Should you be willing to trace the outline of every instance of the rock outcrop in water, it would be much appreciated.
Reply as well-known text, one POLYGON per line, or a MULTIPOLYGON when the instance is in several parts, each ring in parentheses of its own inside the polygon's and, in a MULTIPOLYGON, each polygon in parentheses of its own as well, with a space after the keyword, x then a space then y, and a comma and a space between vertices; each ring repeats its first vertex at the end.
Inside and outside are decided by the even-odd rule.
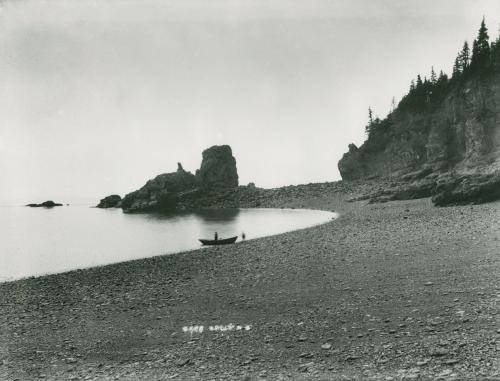
POLYGON ((121 207, 122 198, 118 195, 110 195, 100 200, 99 204, 95 207, 100 208, 117 208, 121 207))
POLYGON ((148 212, 169 212, 193 208, 210 206, 233 194, 238 189, 238 177, 235 158, 233 157, 231 148, 227 145, 211 147, 203 151, 200 169, 196 171, 196 175, 184 170, 180 162, 176 172, 162 174, 149 181, 141 188, 128 194, 122 199, 117 195, 108 196, 101 200, 98 206, 102 208, 120 207, 127 213, 148 212))
POLYGON ((386 119, 373 121, 368 125, 369 136, 360 148, 352 144, 337 165, 344 181, 376 178, 397 180, 401 183, 378 194, 365 195, 373 201, 427 197, 432 196, 436 205, 444 205, 493 201, 500 198, 500 44, 497 39, 489 52, 487 60, 480 61, 472 56, 472 63, 462 65, 450 80, 443 73, 438 79, 419 81, 386 119))
POLYGON ((203 151, 202 156, 202 162, 199 170, 196 171, 196 176, 203 188, 212 189, 221 189, 234 188, 238 186, 238 177, 235 158, 233 157, 231 147, 227 145, 223 145, 219 146, 213 146, 203 151))
POLYGON ((175 210, 178 203, 182 197, 184 192, 188 192, 197 190, 198 183, 195 176, 191 173, 184 170, 180 164, 176 172, 162 174, 149 181, 140 189, 130 193, 125 196, 122 201, 122 209, 127 212, 166 212, 175 210))
POLYGON ((62 206, 63 204, 59 203, 55 203, 55 202, 50 200, 39 204, 34 203, 28 204, 25 206, 32 207, 40 207, 51 208, 57 206, 62 206))

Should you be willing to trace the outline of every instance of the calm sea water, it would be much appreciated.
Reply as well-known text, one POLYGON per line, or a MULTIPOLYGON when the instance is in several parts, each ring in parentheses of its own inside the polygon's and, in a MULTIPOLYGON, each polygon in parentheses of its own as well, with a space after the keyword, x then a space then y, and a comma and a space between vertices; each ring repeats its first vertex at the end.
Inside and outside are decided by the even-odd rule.
POLYGON ((112 263, 199 248, 200 244, 198 238, 213 238, 214 232, 218 232, 219 238, 234 236, 245 232, 248 239, 281 233, 323 223, 335 217, 335 213, 309 210, 273 209, 246 209, 210 210, 167 216, 144 214, 125 214, 119 209, 98 209, 85 206, 64 206, 50 209, 21 207, 0 207, 0 282, 35 275, 62 272, 68 270, 112 263))

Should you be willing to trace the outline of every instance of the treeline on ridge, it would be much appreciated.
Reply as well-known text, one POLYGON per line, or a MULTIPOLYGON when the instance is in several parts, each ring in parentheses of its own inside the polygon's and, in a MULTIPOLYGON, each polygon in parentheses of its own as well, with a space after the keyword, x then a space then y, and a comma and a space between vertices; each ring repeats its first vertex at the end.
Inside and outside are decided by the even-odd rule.
MULTIPOLYGON (((469 80, 475 78, 482 80, 487 80, 489 76, 500 72, 500 36, 490 43, 487 26, 483 17, 477 37, 473 42, 471 51, 468 41, 465 41, 455 60, 451 77, 442 71, 437 74, 432 66, 429 78, 418 75, 416 79, 411 81, 408 93, 404 95, 396 107, 393 99, 393 107, 386 118, 382 119, 373 116, 373 111, 369 107, 368 114, 368 123, 365 128, 367 139, 362 147, 365 152, 376 151, 382 148, 389 137, 387 132, 404 134, 404 131, 392 131, 393 119, 396 113, 408 112, 413 113, 430 113, 436 109, 453 89, 461 86, 469 80)), ((422 142, 415 142, 416 146, 422 142)))

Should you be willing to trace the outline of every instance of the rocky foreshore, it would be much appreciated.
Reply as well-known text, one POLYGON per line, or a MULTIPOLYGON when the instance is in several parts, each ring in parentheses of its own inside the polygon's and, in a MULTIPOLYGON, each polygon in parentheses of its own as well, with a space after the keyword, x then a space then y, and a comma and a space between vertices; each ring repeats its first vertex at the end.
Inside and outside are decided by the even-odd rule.
POLYGON ((0 379, 102 380, 201 379, 213 380, 302 379, 342 380, 351 379, 397 380, 406 379, 497 379, 500 374, 498 351, 500 344, 499 296, 500 266, 498 255, 500 203, 435 208, 429 198, 371 204, 366 201, 345 202, 390 185, 373 182, 346 183, 338 182, 266 190, 252 189, 245 200, 246 189, 239 189, 238 206, 314 208, 341 212, 339 219, 320 226, 232 245, 134 261, 90 269, 0 284, 0 379))
POLYGON ((442 206, 476 204, 486 203, 500 199, 500 172, 484 170, 465 174, 461 174, 454 172, 432 173, 422 178, 418 175, 424 171, 420 171, 398 178, 387 178, 383 180, 372 180, 373 185, 379 183, 379 185, 369 189, 367 193, 352 199, 352 201, 367 200, 372 203, 399 200, 407 200, 431 197, 433 203, 437 206, 442 206))

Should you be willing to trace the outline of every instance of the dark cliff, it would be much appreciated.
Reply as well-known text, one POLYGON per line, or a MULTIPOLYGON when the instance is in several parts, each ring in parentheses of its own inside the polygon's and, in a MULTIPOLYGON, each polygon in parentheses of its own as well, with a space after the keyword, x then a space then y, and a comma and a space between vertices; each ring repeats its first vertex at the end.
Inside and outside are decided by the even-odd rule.
POLYGON ((371 121, 367 129, 368 137, 362 146, 351 145, 337 165, 344 181, 374 178, 389 178, 407 183, 377 195, 369 195, 372 200, 400 199, 433 196, 433 201, 438 205, 491 201, 500 197, 500 77, 500 46, 498 41, 490 46, 488 61, 474 64, 474 55, 470 64, 465 60, 461 71, 456 72, 450 80, 443 74, 438 78, 418 82, 402 100, 396 109, 383 120, 371 121))
POLYGON ((368 177, 398 177, 417 170, 437 171, 444 170, 468 171, 479 167, 490 166, 500 159, 500 73, 483 79, 472 79, 463 84, 455 86, 446 98, 438 107, 424 111, 396 110, 385 120, 381 122, 381 128, 369 135, 367 140, 359 149, 352 145, 340 161, 338 166, 343 179, 347 180, 360 179, 368 177))

